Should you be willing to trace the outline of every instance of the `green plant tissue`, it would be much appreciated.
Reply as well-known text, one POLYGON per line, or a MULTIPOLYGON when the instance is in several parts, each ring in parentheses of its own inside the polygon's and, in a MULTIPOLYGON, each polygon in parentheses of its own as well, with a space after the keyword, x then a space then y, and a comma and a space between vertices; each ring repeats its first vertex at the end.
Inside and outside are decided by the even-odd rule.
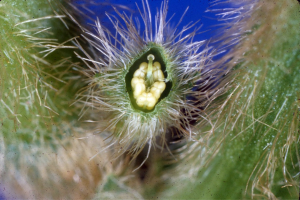
MULTIPOLYGON (((130 137, 133 141, 120 146, 110 143, 110 133, 105 133, 108 139, 94 133, 97 128, 85 114, 89 112, 89 117, 100 120, 111 115, 105 112, 98 114, 94 109, 86 109, 89 99, 81 99, 77 92, 81 92, 95 83, 82 81, 83 73, 90 73, 84 68, 77 67, 86 61, 80 57, 85 53, 78 51, 80 42, 73 34, 71 29, 67 28, 70 23, 75 26, 74 19, 66 14, 63 1, 0 0, 0 195, 0 199, 24 198, 29 199, 66 199, 140 199, 144 198, 179 199, 298 199, 300 164, 299 151, 300 47, 300 4, 295 0, 265 1, 261 0, 253 1, 253 8, 249 18, 245 18, 239 25, 243 34, 243 38, 238 45, 232 47, 228 57, 219 59, 231 67, 226 85, 230 88, 215 98, 206 117, 211 117, 210 123, 200 123, 195 126, 198 137, 194 140, 187 139, 183 150, 174 151, 175 160, 169 169, 164 163, 164 154, 160 155, 159 151, 144 152, 139 149, 147 144, 148 137, 142 134, 130 137), (145 161, 152 174, 143 179, 143 166, 129 161, 138 157, 134 152, 150 155, 151 162, 145 161), (134 153, 128 156, 122 154, 129 148, 133 148, 134 153), (103 150, 107 143, 113 149, 103 150)), ((98 79, 99 85, 106 87, 102 73, 97 73, 92 79, 98 79)), ((118 122, 114 131, 119 133, 124 127, 118 122)), ((157 112, 164 107, 157 104, 157 112)))

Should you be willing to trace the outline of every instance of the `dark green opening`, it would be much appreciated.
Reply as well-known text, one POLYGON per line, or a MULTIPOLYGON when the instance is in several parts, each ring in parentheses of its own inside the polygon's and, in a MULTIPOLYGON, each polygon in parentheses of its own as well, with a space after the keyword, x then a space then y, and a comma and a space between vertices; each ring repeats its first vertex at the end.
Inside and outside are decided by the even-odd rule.
POLYGON ((152 112, 155 108, 158 103, 164 98, 167 97, 172 87, 172 82, 168 81, 166 84, 166 88, 161 95, 157 103, 152 110, 149 110, 141 108, 136 104, 136 101, 133 96, 133 91, 131 85, 131 81, 133 77, 134 72, 138 69, 140 64, 143 62, 149 63, 148 62, 147 57, 149 54, 153 54, 155 58, 153 62, 158 62, 161 64, 161 68, 166 79, 168 76, 166 69, 166 65, 165 61, 162 56, 160 51, 159 48, 152 47, 146 52, 137 59, 131 66, 125 78, 127 92, 128 92, 131 102, 132 105, 135 109, 140 110, 146 112, 152 112))

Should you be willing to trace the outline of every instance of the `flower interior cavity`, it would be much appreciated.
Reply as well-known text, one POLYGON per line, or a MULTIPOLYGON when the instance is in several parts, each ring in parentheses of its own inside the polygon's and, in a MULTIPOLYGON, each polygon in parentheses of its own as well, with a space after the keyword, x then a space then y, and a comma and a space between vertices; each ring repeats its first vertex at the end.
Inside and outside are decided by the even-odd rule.
POLYGON ((133 108, 145 112, 150 112, 154 109, 156 104, 162 99, 166 97, 169 93, 172 87, 172 82, 166 80, 168 73, 167 73, 165 60, 159 48, 152 47, 138 58, 132 65, 130 69, 125 78, 127 90, 132 104, 133 108))

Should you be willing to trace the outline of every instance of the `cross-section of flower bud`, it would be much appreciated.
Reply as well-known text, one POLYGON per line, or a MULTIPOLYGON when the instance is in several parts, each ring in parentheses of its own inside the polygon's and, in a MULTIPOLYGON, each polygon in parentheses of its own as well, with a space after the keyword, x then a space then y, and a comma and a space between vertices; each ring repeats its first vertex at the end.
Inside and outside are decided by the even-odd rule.
MULTIPOLYGON (((136 101, 137 105, 143 109, 152 110, 158 101, 166 87, 166 85, 164 81, 164 76, 159 62, 154 62, 153 67, 152 64, 152 60, 151 60, 148 65, 146 62, 142 62, 137 70, 134 72, 133 77, 131 81, 131 85, 133 90, 133 96, 136 101), (147 78, 146 75, 146 71, 147 73, 147 78)), ((154 57, 151 53, 150 55, 154 58, 154 57)))

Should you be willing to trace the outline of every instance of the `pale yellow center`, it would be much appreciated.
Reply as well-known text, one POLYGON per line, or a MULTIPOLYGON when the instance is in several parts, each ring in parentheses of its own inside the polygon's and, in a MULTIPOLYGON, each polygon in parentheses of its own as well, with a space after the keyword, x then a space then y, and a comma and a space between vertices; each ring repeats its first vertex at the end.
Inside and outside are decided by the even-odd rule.
POLYGON ((131 85, 133 90, 133 96, 136 101, 137 105, 143 109, 152 110, 158 101, 161 95, 165 89, 166 85, 164 81, 165 78, 163 73, 161 69, 161 66, 159 62, 154 62, 152 66, 153 59, 154 61, 154 56, 150 54, 148 57, 149 63, 144 62, 140 64, 139 69, 136 70, 131 81, 131 85), (147 79, 146 77, 147 74, 147 79))

